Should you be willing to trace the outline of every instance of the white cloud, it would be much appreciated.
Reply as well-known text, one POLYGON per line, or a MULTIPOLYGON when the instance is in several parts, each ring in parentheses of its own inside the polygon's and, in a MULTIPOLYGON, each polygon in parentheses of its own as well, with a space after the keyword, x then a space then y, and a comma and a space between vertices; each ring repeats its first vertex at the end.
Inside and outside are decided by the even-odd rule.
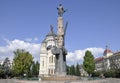
MULTIPOLYGON (((28 51, 33 55, 34 59, 35 60, 39 60, 40 56, 40 44, 33 43, 21 40, 15 39, 11 41, 6 39, 4 39, 7 44, 6 46, 0 46, 0 60, 4 60, 7 56, 8 57, 12 60, 14 56, 13 51, 15 51, 17 49, 26 49, 24 50, 28 51)), ((92 48, 88 48, 81 50, 76 50, 73 52, 68 52, 67 59, 66 57, 67 61, 67 64, 76 64, 77 62, 80 63, 83 61, 83 58, 85 54, 86 49, 87 50, 91 51, 94 56, 97 57, 102 55, 104 50, 105 49, 101 48, 91 47, 92 48)), ((36 38, 35 38, 36 40, 38 39, 36 38)))
POLYGON ((67 59, 66 57, 67 61, 67 64, 71 65, 72 64, 81 63, 83 60, 83 56, 84 58, 85 53, 87 50, 91 51, 94 56, 95 57, 102 56, 104 49, 102 48, 90 47, 92 48, 88 48, 81 50, 77 50, 73 52, 68 52, 67 59))
POLYGON ((9 57, 11 59, 13 59, 14 56, 13 51, 15 51, 17 49, 25 49, 25 50, 30 52, 33 56, 35 60, 39 60, 40 48, 40 44, 26 42, 21 40, 16 39, 12 41, 10 41, 6 39, 4 39, 7 43, 7 45, 5 46, 0 46, 0 56, 1 60, 4 60, 4 58, 9 57))

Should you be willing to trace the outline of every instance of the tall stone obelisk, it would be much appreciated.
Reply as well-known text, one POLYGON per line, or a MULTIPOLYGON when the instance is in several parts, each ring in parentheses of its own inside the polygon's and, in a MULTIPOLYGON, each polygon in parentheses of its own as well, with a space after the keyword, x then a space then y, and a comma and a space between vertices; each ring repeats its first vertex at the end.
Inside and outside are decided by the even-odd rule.
POLYGON ((63 21, 63 17, 58 17, 58 30, 57 34, 58 38, 58 47, 61 48, 64 46, 64 28, 63 21))

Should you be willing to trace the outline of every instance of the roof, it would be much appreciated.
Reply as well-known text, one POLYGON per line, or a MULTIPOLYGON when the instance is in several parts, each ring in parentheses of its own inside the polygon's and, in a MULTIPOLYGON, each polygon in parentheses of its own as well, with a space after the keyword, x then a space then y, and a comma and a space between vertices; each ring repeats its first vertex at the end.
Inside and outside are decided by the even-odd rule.
POLYGON ((99 57, 95 59, 95 62, 102 61, 103 59, 103 57, 99 57))
POLYGON ((112 55, 120 55, 120 51, 117 52, 112 55))
POLYGON ((108 53, 113 53, 110 49, 106 49, 104 52, 104 56, 105 55, 108 53))
POLYGON ((120 52, 118 52, 114 53, 111 57, 110 55, 110 58, 120 56, 120 52))
POLYGON ((50 26, 51 27, 50 31, 46 36, 46 37, 51 36, 58 36, 54 33, 53 28, 54 27, 50 26))
POLYGON ((106 48, 103 54, 104 55, 108 54, 109 53, 114 53, 109 49, 108 49, 107 45, 106 48))

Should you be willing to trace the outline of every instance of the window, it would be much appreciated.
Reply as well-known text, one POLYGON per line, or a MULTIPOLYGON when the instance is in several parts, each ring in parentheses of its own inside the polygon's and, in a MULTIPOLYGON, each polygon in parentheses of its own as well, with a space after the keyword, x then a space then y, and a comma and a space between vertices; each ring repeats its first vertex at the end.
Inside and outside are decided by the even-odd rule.
POLYGON ((53 74, 53 69, 51 69, 51 74, 53 74))
POLYGON ((55 60, 56 60, 54 56, 54 62, 55 64, 55 60))
POLYGON ((42 66, 44 67, 44 59, 42 62, 42 66))
POLYGON ((53 54, 50 58, 49 56, 49 63, 54 63, 54 59, 53 54))
POLYGON ((49 63, 51 63, 51 57, 49 57, 49 63))
POLYGON ((50 74, 50 70, 49 68, 48 74, 50 74))
POLYGON ((53 56, 51 56, 52 62, 53 64, 53 56))

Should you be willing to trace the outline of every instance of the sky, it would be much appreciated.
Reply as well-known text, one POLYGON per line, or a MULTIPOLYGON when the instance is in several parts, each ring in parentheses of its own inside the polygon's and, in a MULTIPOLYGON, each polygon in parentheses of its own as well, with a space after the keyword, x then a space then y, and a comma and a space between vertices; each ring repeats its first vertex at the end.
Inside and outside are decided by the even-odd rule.
POLYGON ((20 49, 24 49, 28 51, 33 55, 34 59, 39 61, 40 55, 39 57, 40 51, 40 46, 45 37, 50 30, 50 26, 51 24, 54 28, 54 32, 57 32, 57 23, 58 13, 57 8, 59 4, 63 5, 64 9, 67 9, 67 13, 66 11, 63 16, 64 20, 64 26, 67 21, 68 21, 68 26, 65 39, 65 46, 68 52, 67 59, 67 63, 70 64, 82 63, 84 54, 86 50, 90 50, 95 57, 99 57, 102 56, 106 45, 114 52, 119 51, 120 49, 120 44, 119 46, 120 38, 120 4, 120 0, 0 0, 0 61, 4 60, 5 57, 9 57, 11 60, 14 56, 13 51, 14 51, 19 48, 20 49))

